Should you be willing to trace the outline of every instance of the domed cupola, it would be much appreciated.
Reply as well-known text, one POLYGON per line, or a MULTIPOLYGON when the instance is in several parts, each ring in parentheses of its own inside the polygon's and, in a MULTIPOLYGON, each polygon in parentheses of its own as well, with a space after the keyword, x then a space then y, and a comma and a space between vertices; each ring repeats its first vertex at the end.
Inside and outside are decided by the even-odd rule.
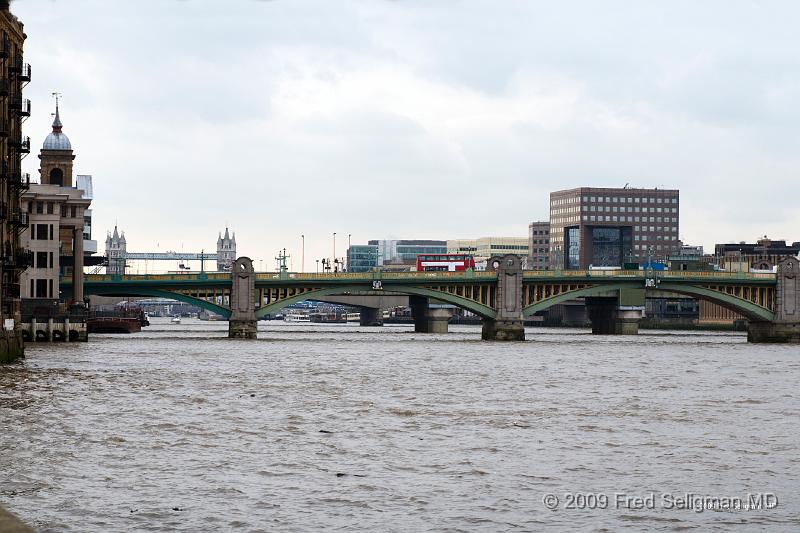
POLYGON ((52 127, 52 131, 46 138, 43 145, 43 150, 54 150, 67 151, 72 150, 71 144, 67 136, 62 131, 62 125, 60 118, 58 104, 56 104, 55 118, 52 127))
POLYGON ((54 93, 56 100, 55 118, 52 127, 52 132, 48 134, 39 155, 40 163, 40 184, 45 185, 54 185, 64 187, 73 187, 73 161, 75 156, 69 139, 62 131, 58 102, 59 93, 54 93))

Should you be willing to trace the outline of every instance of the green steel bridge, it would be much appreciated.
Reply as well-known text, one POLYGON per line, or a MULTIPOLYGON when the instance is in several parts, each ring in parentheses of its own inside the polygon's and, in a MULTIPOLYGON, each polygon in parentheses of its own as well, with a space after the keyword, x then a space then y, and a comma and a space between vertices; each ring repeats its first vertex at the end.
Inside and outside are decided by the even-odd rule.
MULTIPOLYGON (((246 312, 250 320, 258 320, 277 313, 283 307, 304 300, 325 300, 325 296, 358 294, 365 295, 402 294, 426 303, 430 301, 444 302, 471 312, 490 322, 519 322, 554 305, 578 298, 586 298, 587 302, 613 304, 612 314, 643 308, 645 295, 673 293, 710 301, 736 312, 755 323, 785 322, 787 312, 789 323, 798 318, 798 283, 793 275, 797 270, 797 259, 791 258, 782 263, 777 273, 749 273, 616 270, 522 271, 519 265, 495 260, 491 271, 444 272, 301 273, 255 273, 248 258, 239 258, 232 273, 188 273, 157 275, 85 275, 84 290, 86 295, 165 297, 189 303, 237 321, 237 277, 246 281, 249 292, 245 304, 239 304, 239 312, 246 312), (779 304, 785 304, 786 309, 778 309, 779 304), (787 286, 793 294, 786 293, 787 286)), ((65 296, 71 296, 72 286, 70 279, 62 279, 61 288, 65 296)), ((500 259, 513 262, 513 255, 500 259)), ((615 333, 611 330, 598 332, 615 333)))

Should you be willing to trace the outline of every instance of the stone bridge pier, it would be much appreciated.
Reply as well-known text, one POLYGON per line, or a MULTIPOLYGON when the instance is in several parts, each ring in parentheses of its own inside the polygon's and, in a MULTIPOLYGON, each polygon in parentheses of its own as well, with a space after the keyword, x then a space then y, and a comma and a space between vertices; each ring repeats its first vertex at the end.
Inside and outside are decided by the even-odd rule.
POLYGON ((257 339, 257 321, 255 315, 255 274, 251 258, 245 257, 240 257, 232 264, 232 281, 230 297, 231 314, 229 318, 229 338, 248 339, 257 339))
POLYGON ((495 318, 483 318, 482 335, 483 340, 517 341, 525 339, 523 316, 523 275, 521 258, 515 255, 493 256, 489 261, 488 269, 498 273, 495 301, 497 314, 495 318))
POLYGON ((383 312, 381 308, 361 307, 358 312, 360 316, 359 321, 360 326, 365 326, 370 327, 383 325, 383 312))
POLYGON ((630 289, 621 289, 616 297, 590 297, 585 299, 587 313, 592 325, 592 333, 600 335, 638 335, 639 321, 644 317, 645 303, 645 289, 630 289))
POLYGON ((444 308, 429 308, 429 298, 418 296, 409 296, 409 302, 414 320, 415 332, 420 333, 448 333, 448 326, 450 318, 453 316, 453 310, 444 308))
POLYGON ((800 279, 800 262, 797 258, 789 257, 780 262, 778 266, 774 308, 774 318, 772 322, 760 321, 750 321, 748 327, 748 342, 761 343, 800 343, 800 279))

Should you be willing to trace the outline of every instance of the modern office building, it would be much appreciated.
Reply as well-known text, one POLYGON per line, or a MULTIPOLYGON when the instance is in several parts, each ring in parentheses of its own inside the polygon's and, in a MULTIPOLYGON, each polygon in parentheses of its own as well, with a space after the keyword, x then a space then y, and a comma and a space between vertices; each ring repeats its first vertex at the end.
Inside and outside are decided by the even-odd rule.
POLYGON ((367 245, 352 245, 348 248, 347 259, 347 270, 350 272, 367 272, 372 270, 380 265, 379 260, 378 246, 369 244, 367 245))
POLYGON ((549 221, 537 221, 529 223, 528 242, 528 250, 527 269, 532 270, 549 270, 550 262, 550 225, 549 221))
POLYGON ((23 25, 9 10, 9 0, 1 0, 0 5, 0 63, 2 67, 2 79, 0 85, 0 163, 0 212, 2 220, 0 224, 0 252, 3 256, 0 265, 0 362, 10 361, 24 354, 21 337, 20 274, 28 266, 30 255, 21 246, 20 233, 27 229, 27 214, 20 209, 20 194, 27 186, 30 178, 21 171, 21 159, 30 152, 30 140, 22 135, 22 120, 30 115, 30 101, 23 98, 22 89, 31 79, 31 66, 23 62, 23 47, 26 36, 23 30, 23 25))
POLYGON ((367 245, 352 245, 348 248, 347 257, 347 269, 351 272, 363 272, 389 265, 396 269, 407 269, 416 266, 417 255, 424 254, 442 254, 447 253, 447 241, 435 240, 411 239, 413 240, 369 240, 367 245))
POLYGON ((494 255, 501 255, 512 254, 527 257, 529 252, 529 242, 527 237, 485 237, 476 239, 469 239, 447 240, 447 253, 456 254, 472 254, 476 261, 483 261, 494 255))
POLYGON ((384 264, 390 262, 400 262, 404 263, 415 264, 417 255, 422 254, 441 254, 446 253, 447 246, 447 242, 443 240, 430 240, 416 239, 414 240, 372 240, 368 241, 368 245, 374 245, 378 247, 378 255, 380 264, 384 264))
POLYGON ((550 196, 550 240, 552 268, 585 269, 591 266, 621 266, 627 262, 645 262, 649 259, 662 261, 680 249, 679 234, 679 190, 618 188, 577 188, 553 192, 550 196))

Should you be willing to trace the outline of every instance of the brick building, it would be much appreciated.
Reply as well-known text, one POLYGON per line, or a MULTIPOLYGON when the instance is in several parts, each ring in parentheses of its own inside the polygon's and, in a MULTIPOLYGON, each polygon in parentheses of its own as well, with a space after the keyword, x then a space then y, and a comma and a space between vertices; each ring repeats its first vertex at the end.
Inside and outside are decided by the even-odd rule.
POLYGON ((26 36, 23 30, 23 25, 9 10, 9 0, 0 0, 0 62, 2 66, 0 77, 0 155, 0 252, 0 322, 2 328, 0 335, 0 362, 6 362, 23 355, 20 325, 20 273, 27 267, 29 256, 20 245, 20 234, 27 226, 26 214, 21 211, 19 197, 30 181, 21 171, 21 159, 30 152, 30 140, 23 136, 21 127, 23 118, 30 115, 30 101, 23 98, 22 89, 31 80, 31 69, 23 60, 23 47, 26 36))

